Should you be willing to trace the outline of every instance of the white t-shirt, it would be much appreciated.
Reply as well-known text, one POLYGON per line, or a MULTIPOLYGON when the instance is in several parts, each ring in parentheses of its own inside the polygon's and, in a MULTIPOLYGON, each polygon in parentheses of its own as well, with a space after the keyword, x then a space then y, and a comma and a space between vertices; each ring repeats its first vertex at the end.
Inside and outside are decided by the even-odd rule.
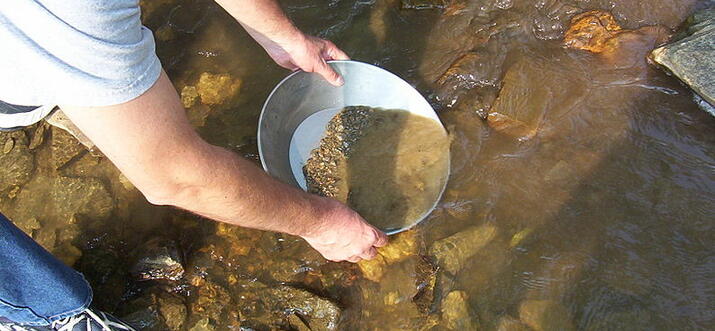
POLYGON ((161 65, 155 53, 155 45, 152 32, 141 24, 138 0, 0 0, 0 100, 17 105, 49 105, 104 106, 122 103, 138 97, 155 83, 161 71, 161 65))

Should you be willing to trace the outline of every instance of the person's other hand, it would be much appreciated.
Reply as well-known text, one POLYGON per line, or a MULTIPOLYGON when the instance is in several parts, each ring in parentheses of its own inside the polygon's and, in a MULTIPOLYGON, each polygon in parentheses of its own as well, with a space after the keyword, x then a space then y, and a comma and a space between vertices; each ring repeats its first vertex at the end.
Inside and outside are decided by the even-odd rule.
POLYGON ((313 72, 318 74, 325 78, 328 82, 336 86, 341 86, 344 80, 325 62, 331 60, 349 60, 348 56, 334 44, 330 41, 311 36, 300 34, 298 37, 284 43, 280 43, 264 38, 256 38, 273 60, 282 67, 292 70, 296 70, 300 69, 307 72, 313 72))
POLYGON ((387 244, 387 236, 381 231, 367 223, 360 215, 338 201, 327 198, 320 198, 319 207, 325 211, 317 229, 311 229, 310 233, 301 236, 315 249, 323 255, 326 259, 337 262, 341 261, 358 262, 363 259, 373 259, 377 254, 376 247, 381 247, 387 244))

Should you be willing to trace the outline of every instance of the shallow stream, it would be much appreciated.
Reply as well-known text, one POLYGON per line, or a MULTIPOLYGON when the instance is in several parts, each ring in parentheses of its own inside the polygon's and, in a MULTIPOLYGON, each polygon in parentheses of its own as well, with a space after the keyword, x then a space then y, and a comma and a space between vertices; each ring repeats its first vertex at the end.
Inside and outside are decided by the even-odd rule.
MULTIPOLYGON (((674 32, 693 10, 706 4, 692 0, 485 0, 481 1, 455 0, 282 0, 285 9, 303 31, 333 40, 354 59, 385 67, 414 85, 433 103, 452 138, 451 178, 439 207, 417 228, 397 236, 379 259, 366 264, 328 263, 299 238, 227 226, 172 208, 151 206, 101 153, 87 151, 68 134, 44 124, 3 136, 0 210, 45 247, 85 274, 95 290, 95 305, 154 330, 306 329, 379 330, 459 329, 520 330, 706 330, 715 325, 715 119, 698 108, 688 87, 645 62, 647 52, 674 32), (601 54, 565 47, 562 38, 574 15, 593 9, 609 11, 626 31, 657 25, 625 34, 601 54), (177 263, 163 273, 145 273, 139 260, 153 254, 171 257, 177 263), (504 122, 505 113, 520 123, 504 122)), ((277 66, 223 10, 210 0, 142 0, 144 23, 156 33, 158 56, 182 97, 192 122, 206 140, 257 161, 256 133, 259 110, 272 87, 288 73, 277 66)))

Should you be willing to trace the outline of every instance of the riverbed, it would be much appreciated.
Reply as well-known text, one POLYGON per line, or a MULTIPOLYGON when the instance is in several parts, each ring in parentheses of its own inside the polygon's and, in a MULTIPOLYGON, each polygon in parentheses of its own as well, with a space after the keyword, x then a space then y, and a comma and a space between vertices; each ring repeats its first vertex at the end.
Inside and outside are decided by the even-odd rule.
MULTIPOLYGON (((2 136, 4 172, 0 210, 51 252, 84 273, 94 288, 94 305, 152 330, 327 329, 354 330, 707 330, 715 323, 715 135, 715 120, 699 108, 687 86, 646 62, 647 52, 670 37, 694 10, 707 4, 691 0, 495 0, 491 1, 349 0, 283 0, 284 9, 303 31, 332 40, 354 59, 381 66, 413 84, 433 105, 451 135, 451 176, 439 206, 418 227, 392 238, 393 244, 374 262, 357 264, 328 262, 297 237, 222 225, 174 208, 151 206, 99 151, 89 151, 66 133, 44 124, 2 136), (575 49, 562 41, 573 17, 588 10, 608 11, 626 33, 603 52, 575 49), (159 273, 144 272, 142 261, 152 254, 176 262, 159 273), (504 116, 519 117, 519 123, 505 122, 504 116)), ((204 139, 258 162, 256 138, 259 111, 269 92, 288 72, 274 64, 230 16, 211 0, 142 0, 143 22, 154 31, 158 55, 183 100, 192 123, 204 139)))

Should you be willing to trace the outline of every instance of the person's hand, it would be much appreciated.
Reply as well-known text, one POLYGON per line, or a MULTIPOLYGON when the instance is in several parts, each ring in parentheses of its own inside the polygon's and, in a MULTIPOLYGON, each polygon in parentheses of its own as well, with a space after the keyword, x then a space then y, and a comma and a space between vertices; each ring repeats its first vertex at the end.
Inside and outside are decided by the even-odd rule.
POLYGON ((377 254, 376 247, 381 247, 387 244, 387 236, 382 232, 369 224, 357 213, 341 203, 335 200, 327 198, 320 198, 319 207, 325 211, 318 227, 307 234, 301 236, 315 249, 323 255, 326 259, 337 262, 341 261, 358 262, 363 259, 373 259, 377 254))
POLYGON ((331 60, 349 60, 349 57, 333 43, 327 40, 311 36, 305 35, 301 33, 296 37, 286 42, 280 43, 266 38, 256 37, 255 39, 261 44, 268 54, 276 63, 285 68, 292 70, 296 70, 300 69, 307 72, 313 72, 318 74, 325 78, 328 82, 336 86, 341 86, 345 81, 325 62, 331 60))

